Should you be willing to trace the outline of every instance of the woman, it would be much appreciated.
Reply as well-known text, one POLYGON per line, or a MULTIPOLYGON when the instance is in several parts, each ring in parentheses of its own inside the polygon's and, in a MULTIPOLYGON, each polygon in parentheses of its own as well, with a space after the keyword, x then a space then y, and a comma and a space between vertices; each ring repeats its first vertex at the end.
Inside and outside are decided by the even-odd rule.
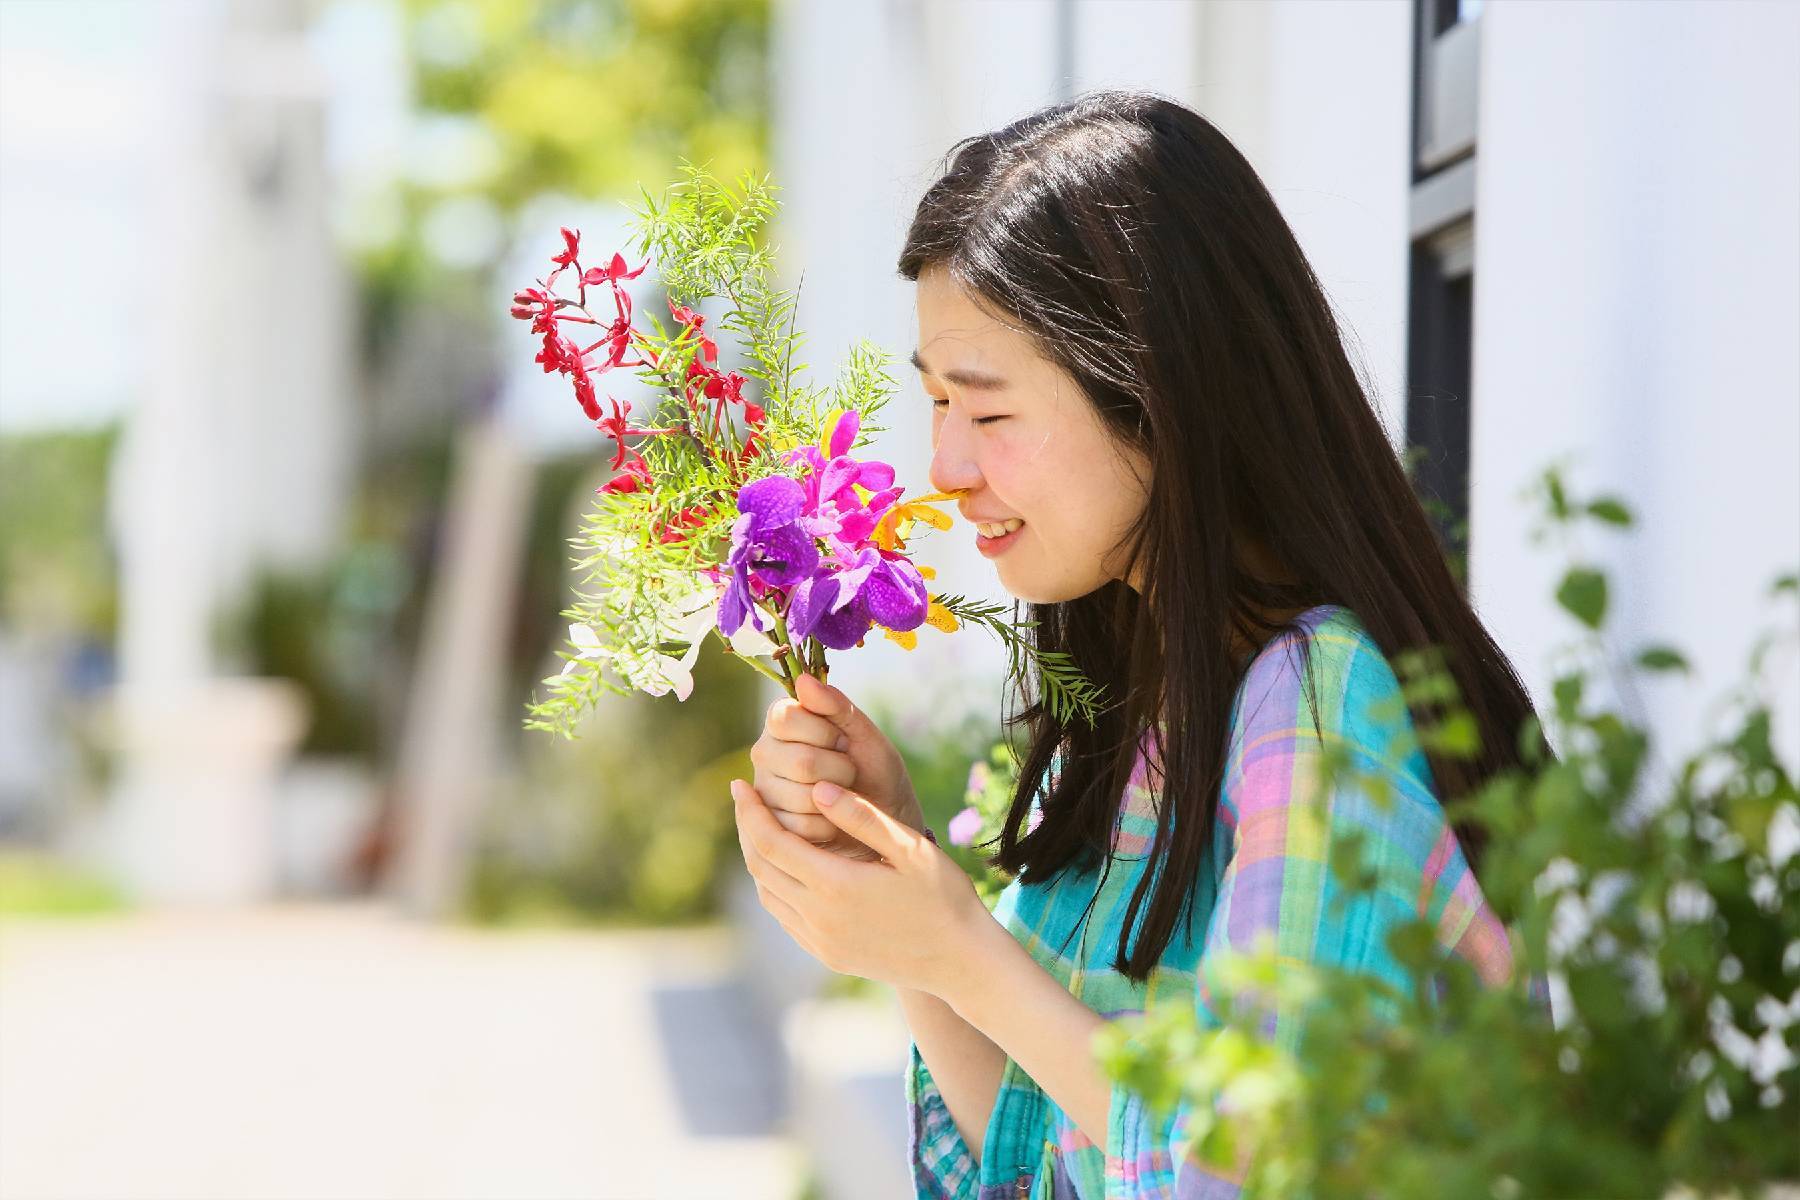
MULTIPOLYGON (((1023 522, 1000 538, 980 538, 1008 592, 1029 603, 1040 650, 1066 653, 1111 700, 1094 725, 1060 720, 1039 698, 1012 720, 1030 732, 1019 787, 992 862, 1015 876, 990 916, 960 869, 933 844, 894 746, 839 690, 803 677, 797 700, 778 700, 753 751, 755 785, 732 782, 741 844, 763 905, 824 965, 896 986, 913 1038, 907 1081, 912 1171, 920 1196, 1186 1197, 1236 1195, 1247 1164, 1223 1175, 1170 1156, 1189 1113, 1158 1120, 1095 1064, 1089 1043, 1102 1022, 1178 995, 1216 1025, 1210 965, 1267 932, 1285 958, 1353 967, 1408 985, 1383 940, 1392 925, 1424 915, 1436 924, 1442 956, 1460 955, 1491 985, 1513 977, 1513 949, 1476 883, 1481 831, 1451 825, 1442 805, 1514 761, 1528 695, 1465 599, 1346 354, 1327 300, 1277 207, 1243 156, 1202 116, 1156 95, 1107 90, 1037 112, 997 132, 966 139, 919 205, 898 266, 916 286, 919 342, 913 361, 934 407, 931 487, 957 491, 971 522, 1023 522), (1483 737, 1477 758, 1441 758, 1420 749, 1411 713, 1376 718, 1400 688, 1388 655, 1436 645, 1483 737), (1392 784, 1390 806, 1349 785, 1323 795, 1311 776, 1328 741, 1392 784), (1338 909, 1331 848, 1358 832, 1379 884, 1338 909)), ((1292 1049, 1299 1015, 1278 1010, 1266 1030, 1292 1049)))

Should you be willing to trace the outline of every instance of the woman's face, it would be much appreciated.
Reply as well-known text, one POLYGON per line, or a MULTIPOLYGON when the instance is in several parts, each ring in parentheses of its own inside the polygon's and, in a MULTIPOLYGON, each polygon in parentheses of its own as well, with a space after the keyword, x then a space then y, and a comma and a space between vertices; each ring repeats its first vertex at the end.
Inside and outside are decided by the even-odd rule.
MULTIPOLYGON (((1076 599, 1123 575, 1124 538, 1144 507, 1150 466, 1142 454, 1115 441, 1070 375, 1037 352, 1031 338, 984 312, 934 263, 921 271, 915 296, 920 339, 913 359, 933 406, 930 486, 939 491, 969 489, 958 505, 966 520, 985 523, 1020 517, 1024 523, 994 559, 1000 580, 1011 595, 1028 602, 1051 603, 1076 599)), ((1141 590, 1141 579, 1127 579, 1128 585, 1141 590)))

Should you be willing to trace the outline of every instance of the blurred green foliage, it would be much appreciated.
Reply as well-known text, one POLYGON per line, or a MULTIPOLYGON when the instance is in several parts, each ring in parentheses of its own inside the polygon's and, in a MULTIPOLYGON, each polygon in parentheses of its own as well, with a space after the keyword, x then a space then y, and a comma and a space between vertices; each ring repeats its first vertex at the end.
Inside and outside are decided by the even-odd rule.
POLYGON ((0 849, 0 916, 64 916, 115 913, 130 907, 122 892, 110 882, 47 853, 21 849, 0 849))
POLYGON ((488 810, 465 902, 466 916, 490 924, 523 922, 665 924, 709 919, 720 912, 720 885, 729 872, 742 869, 728 780, 751 775, 748 750, 762 722, 761 678, 721 653, 696 660, 693 692, 685 702, 672 695, 611 697, 584 720, 573 739, 524 737, 517 780, 488 810))
POLYGON ((0 437, 0 623, 19 629, 89 637, 108 643, 113 640, 118 604, 116 572, 106 524, 107 479, 121 428, 116 423, 93 429, 11 433, 0 437))
MULTIPOLYGON (((362 248, 360 265, 372 316, 389 310, 393 301, 420 295, 441 272, 428 253, 425 231, 444 206, 473 203, 505 224, 532 200, 552 194, 590 199, 637 197, 640 180, 662 180, 679 157, 712 164, 722 178, 766 170, 770 87, 767 72, 768 0, 404 0, 405 35, 413 76, 416 117, 461 156, 444 171, 415 172, 391 180, 392 199, 401 211, 394 240, 362 248)), ((506 252, 502 246, 483 267, 493 267, 506 252)))
MULTIPOLYGON (((1521 954, 1510 986, 1484 987, 1464 960, 1444 955, 1428 922, 1411 920, 1392 931, 1388 948, 1411 975, 1405 993, 1370 975, 1277 959, 1271 940, 1254 953, 1221 956, 1213 1002, 1221 1025, 1203 1028, 1191 1003, 1163 1003, 1102 1028, 1093 1047, 1106 1075, 1139 1093, 1164 1119, 1179 1100, 1192 1106, 1174 1153, 1227 1168, 1242 1155, 1251 1163, 1245 1197, 1448 1197, 1756 1195, 1770 1182, 1800 1183, 1800 791, 1772 742, 1770 654, 1800 646, 1796 575, 1778 578, 1770 593, 1781 623, 1754 643, 1747 681, 1724 698, 1722 729, 1684 762, 1663 767, 1643 726, 1595 699, 1598 681, 1630 694, 1603 639, 1609 605, 1605 575, 1580 553, 1573 531, 1585 521, 1621 528, 1633 519, 1617 498, 1574 501, 1553 466, 1537 485, 1546 513, 1536 535, 1559 538, 1572 554, 1555 596, 1580 630, 1569 670, 1557 677, 1544 727, 1559 753, 1543 755, 1535 719, 1518 732, 1525 767, 1501 772, 1445 809, 1490 831, 1480 884, 1521 954), (1270 1002, 1308 1011, 1296 1054, 1263 1040, 1259 1026, 1270 1002), (1567 984, 1553 1025, 1528 997, 1526 980, 1552 971, 1567 984)), ((1448 673, 1403 682, 1443 699, 1445 715, 1418 728, 1420 742, 1467 755, 1479 748, 1448 673)), ((1687 674, 1680 652, 1651 644, 1630 657, 1633 673, 1687 674)), ((1358 852, 1334 856, 1329 866, 1349 894, 1377 885, 1358 852)), ((1347 755, 1327 754, 1326 788, 1373 786, 1347 755)))

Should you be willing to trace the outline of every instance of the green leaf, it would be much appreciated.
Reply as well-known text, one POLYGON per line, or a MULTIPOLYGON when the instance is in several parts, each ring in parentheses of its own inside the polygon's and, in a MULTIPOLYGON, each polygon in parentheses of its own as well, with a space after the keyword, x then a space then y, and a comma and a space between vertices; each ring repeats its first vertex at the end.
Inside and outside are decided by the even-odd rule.
POLYGON ((1607 606, 1607 584, 1605 575, 1589 568, 1575 567, 1566 573, 1555 595, 1561 606, 1590 628, 1597 630, 1602 625, 1607 606))
POLYGON ((1645 670, 1658 671, 1678 671, 1691 674, 1691 668, 1685 657, 1671 647, 1659 645, 1644 648, 1636 658, 1637 665, 1645 670))
POLYGON ((1554 467, 1546 471, 1544 478, 1552 515, 1558 521, 1566 521, 1570 514, 1570 509, 1560 474, 1554 467))
POLYGON ((1466 711, 1457 711, 1434 726, 1421 731, 1421 740, 1426 746, 1450 757, 1471 758, 1479 753, 1481 740, 1477 723, 1472 715, 1466 711))
POLYGON ((1633 522, 1633 516, 1625 504, 1616 497, 1604 497, 1588 503, 1585 510, 1591 515, 1607 522, 1620 526, 1630 526, 1633 522))

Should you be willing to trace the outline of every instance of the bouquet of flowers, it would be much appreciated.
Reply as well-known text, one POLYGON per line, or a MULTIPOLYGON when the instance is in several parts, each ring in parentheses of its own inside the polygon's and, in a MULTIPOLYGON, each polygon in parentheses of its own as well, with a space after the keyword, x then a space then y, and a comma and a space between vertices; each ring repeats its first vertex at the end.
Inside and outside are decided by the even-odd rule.
POLYGON ((584 416, 615 443, 613 479, 596 490, 601 499, 573 541, 581 573, 563 671, 545 681, 549 696, 530 705, 526 725, 571 736, 574 721, 604 693, 691 694, 693 663, 708 636, 793 695, 799 671, 827 680, 826 651, 859 647, 872 629, 912 650, 921 624, 950 634, 966 623, 985 626, 1004 641, 1014 675, 1030 657, 1051 711, 1093 721, 1098 692, 1061 653, 1039 653, 1002 606, 928 591, 934 570, 910 560, 907 544, 918 524, 946 530, 951 518, 934 506, 962 493, 932 493, 907 500, 891 465, 857 455, 893 388, 884 352, 864 339, 853 346, 844 372, 829 396, 799 379, 793 318, 799 294, 770 286, 771 251, 758 240, 774 208, 772 183, 745 174, 738 194, 684 161, 683 179, 633 213, 638 253, 655 259, 674 325, 638 329, 626 284, 646 270, 616 251, 603 266, 583 266, 579 231, 565 227, 548 276, 513 294, 511 313, 543 338, 536 362, 569 378, 584 416), (595 380, 618 368, 634 368, 657 396, 646 424, 628 425, 629 408, 609 395, 603 409, 595 380), (718 331, 736 334, 748 359, 743 371, 719 369, 718 331), (697 306, 712 298, 729 305, 712 330, 697 306), (556 284, 572 278, 576 296, 559 295, 556 284), (753 379, 762 388, 758 401, 745 394, 753 379))

